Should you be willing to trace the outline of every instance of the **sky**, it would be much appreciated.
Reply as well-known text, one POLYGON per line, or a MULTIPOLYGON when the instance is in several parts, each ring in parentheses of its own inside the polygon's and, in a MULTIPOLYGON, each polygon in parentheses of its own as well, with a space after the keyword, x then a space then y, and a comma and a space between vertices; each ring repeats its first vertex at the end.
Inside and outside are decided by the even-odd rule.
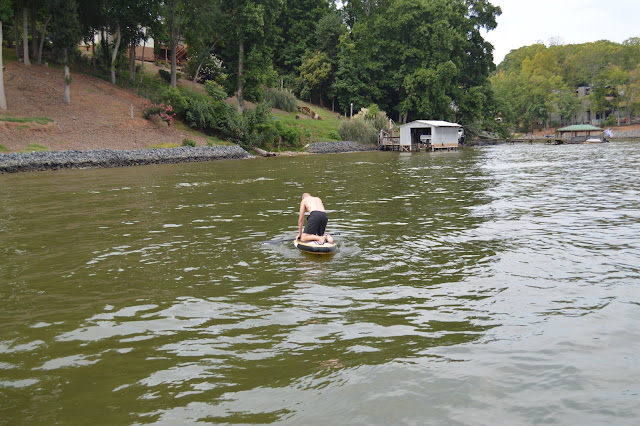
POLYGON ((541 41, 548 46, 551 38, 559 39, 562 44, 577 44, 602 40, 607 40, 620 43, 631 37, 640 37, 640 0, 489 0, 493 4, 502 8, 502 14, 497 18, 498 28, 485 34, 484 38, 494 46, 494 63, 499 64, 510 51, 541 41))

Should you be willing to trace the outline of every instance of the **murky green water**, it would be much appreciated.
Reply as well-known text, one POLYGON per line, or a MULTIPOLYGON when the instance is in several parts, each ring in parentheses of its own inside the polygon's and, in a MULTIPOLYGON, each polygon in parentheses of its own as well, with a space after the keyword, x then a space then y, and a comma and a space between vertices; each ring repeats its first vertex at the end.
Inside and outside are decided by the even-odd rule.
POLYGON ((640 411, 640 289, 640 144, 620 142, 603 145, 565 146, 503 146, 433 154, 363 153, 97 170, 0 175, 0 424, 188 424, 197 422, 315 424, 636 424, 640 411), (338 253, 331 257, 305 256, 288 243, 261 245, 261 241, 295 236, 299 198, 303 190, 322 197, 329 211, 331 231, 340 232, 338 253))

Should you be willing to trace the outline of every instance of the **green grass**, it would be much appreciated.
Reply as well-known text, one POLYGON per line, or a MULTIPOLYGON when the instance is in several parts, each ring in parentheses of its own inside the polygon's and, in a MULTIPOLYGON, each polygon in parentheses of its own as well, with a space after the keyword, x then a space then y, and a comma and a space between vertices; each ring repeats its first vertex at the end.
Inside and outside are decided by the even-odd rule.
POLYGON ((337 140, 330 135, 330 131, 338 131, 341 123, 344 118, 340 119, 337 117, 336 112, 314 105, 304 102, 299 102, 299 106, 305 106, 310 108, 320 116, 321 120, 315 120, 306 115, 299 112, 288 113, 279 111, 272 111, 272 115, 284 124, 292 127, 296 127, 302 130, 301 141, 303 145, 311 142, 328 141, 333 141, 337 140), (300 118, 296 119, 297 114, 300 118))
POLYGON ((215 136, 207 136, 206 138, 206 142, 208 146, 227 146, 234 145, 233 143, 219 138, 215 136))
POLYGON ((47 146, 37 143, 29 143, 26 147, 25 151, 22 152, 37 152, 50 151, 50 150, 47 146))
POLYGON ((159 144, 151 145, 146 148, 152 149, 171 148, 175 148, 180 147, 180 145, 173 143, 161 143, 159 144))
POLYGON ((44 117, 18 117, 4 116, 0 116, 0 121, 12 122, 17 123, 35 123, 43 125, 53 121, 52 119, 44 117))
POLYGON ((3 64, 6 64, 10 62, 18 62, 18 57, 16 56, 15 49, 13 48, 7 48, 3 47, 2 50, 3 60, 3 64))
POLYGON ((0 145, 0 152, 9 152, 9 149, 8 149, 2 145, 0 145))

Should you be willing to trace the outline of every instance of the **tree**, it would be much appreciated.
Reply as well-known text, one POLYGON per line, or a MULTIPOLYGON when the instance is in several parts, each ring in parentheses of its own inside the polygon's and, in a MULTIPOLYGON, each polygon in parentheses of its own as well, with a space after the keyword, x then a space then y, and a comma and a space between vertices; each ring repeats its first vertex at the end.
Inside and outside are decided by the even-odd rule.
POLYGON ((224 19, 225 15, 223 11, 221 0, 198 0, 200 1, 191 8, 192 12, 189 17, 189 24, 185 31, 185 39, 189 47, 189 65, 193 74, 193 85, 198 80, 200 72, 205 63, 211 62, 211 55, 222 40, 221 29, 225 24, 224 19), (197 64, 194 68, 191 64, 192 61, 197 64))
POLYGON ((275 22, 279 12, 279 0, 227 0, 225 3, 226 23, 223 29, 223 37, 225 41, 224 59, 235 71, 236 83, 237 109, 240 114, 244 111, 245 90, 248 97, 257 100, 262 85, 270 85, 274 82, 276 75, 273 69, 273 48, 277 35, 277 29, 275 22))
POLYGON ((12 11, 10 3, 10 0, 0 0, 0 110, 6 110, 7 106, 4 87, 3 70, 2 45, 3 47, 3 35, 2 24, 7 21, 11 19, 12 11))
POLYGON ((180 39, 182 26, 187 15, 186 11, 188 0, 166 0, 164 3, 164 14, 167 26, 171 53, 171 72, 170 83, 172 87, 177 87, 177 51, 178 43, 180 39))
POLYGON ((485 105, 477 104, 487 100, 485 85, 493 64, 492 52, 493 47, 482 38, 480 30, 490 30, 496 27, 495 17, 502 12, 485 0, 351 0, 344 3, 350 32, 341 39, 344 46, 340 49, 338 67, 334 87, 341 107, 364 100, 363 106, 373 102, 386 111, 395 110, 400 113, 402 121, 412 118, 423 118, 427 111, 441 116, 432 118, 456 117, 450 109, 456 105, 474 106, 480 111, 486 111, 485 105), (432 95, 437 95, 438 99, 422 99, 433 89, 432 95), (446 83, 447 86, 436 88, 432 86, 435 82, 446 83), (367 87, 365 92, 370 99, 362 99, 362 86, 367 87), (355 62, 351 60, 352 54, 358 55, 355 62))
POLYGON ((306 51, 313 49, 316 25, 329 11, 329 0, 285 0, 280 14, 278 18, 278 24, 281 29, 281 33, 275 48, 276 55, 275 64, 279 71, 286 75, 297 74, 298 68, 301 64, 306 51))
POLYGON ((330 62, 326 53, 322 52, 315 52, 307 51, 300 66, 300 78, 302 82, 303 88, 300 95, 305 98, 307 97, 311 98, 316 93, 319 97, 320 105, 322 105, 323 94, 326 90, 332 71, 332 67, 330 62))
POLYGON ((29 2, 25 1, 22 6, 22 13, 23 35, 23 62, 25 66, 31 66, 29 55, 28 32, 28 3, 29 2))
POLYGON ((629 72, 628 80, 625 86, 624 91, 624 102, 626 105, 627 110, 630 116, 634 115, 636 113, 640 112, 640 62, 634 69, 629 72))
POLYGON ((115 42, 110 59, 111 79, 112 83, 116 84, 116 64, 121 44, 129 47, 130 51, 130 80, 135 80, 135 45, 145 37, 143 28, 153 25, 158 15, 156 8, 158 4, 158 0, 109 0, 106 4, 106 20, 115 36, 115 42))
POLYGON ((51 33, 51 37, 54 51, 63 65, 64 71, 64 97, 63 101, 67 104, 71 102, 70 93, 71 75, 70 77, 69 66, 73 59, 80 38, 79 33, 79 26, 75 0, 50 0, 50 10, 52 17, 53 27, 51 33))

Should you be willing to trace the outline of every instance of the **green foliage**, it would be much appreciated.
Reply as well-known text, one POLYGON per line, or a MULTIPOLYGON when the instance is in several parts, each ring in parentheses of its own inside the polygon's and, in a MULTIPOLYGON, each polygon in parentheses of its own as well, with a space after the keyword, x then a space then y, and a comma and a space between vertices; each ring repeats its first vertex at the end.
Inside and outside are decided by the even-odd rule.
POLYGON ((52 16, 51 31, 50 35, 54 51, 63 64, 71 61, 73 52, 77 51, 76 47, 80 39, 79 26, 76 3, 76 0, 50 0, 50 11, 52 16))
POLYGON ((227 94, 223 88, 216 82, 212 80, 207 80, 204 84, 204 89, 206 93, 216 101, 221 101, 227 98, 227 94))
POLYGON ((258 145, 265 146, 272 145, 273 143, 278 141, 280 137, 280 133, 276 126, 270 123, 260 123, 255 126, 255 130, 259 135, 259 141, 258 145))
POLYGON ((311 0, 287 0, 285 7, 282 7, 278 18, 278 23, 281 30, 281 35, 275 47, 276 55, 275 62, 278 68, 285 74, 297 74, 297 69, 300 65, 303 57, 307 50, 312 50, 316 41, 316 27, 326 14, 330 13, 329 2, 325 1, 311 0))
MULTIPOLYGON (((451 107, 461 103, 461 97, 472 88, 485 85, 488 76, 493 67, 492 46, 483 39, 481 31, 495 28, 495 18, 501 11, 486 1, 438 0, 392 0, 368 5, 371 9, 360 10, 355 3, 349 2, 347 12, 353 29, 341 38, 335 81, 332 88, 342 111, 349 111, 352 102, 355 110, 375 102, 383 110, 401 112, 403 121, 419 118, 442 119, 456 119, 455 109, 451 107)), ((480 111, 487 110, 486 105, 482 105, 480 111)))
POLYGON ((301 95, 304 98, 310 98, 315 94, 322 95, 328 88, 328 84, 332 75, 332 66, 326 53, 322 52, 312 52, 308 51, 305 56, 299 68, 302 88, 301 95))
POLYGON ((331 130, 333 131, 328 132, 327 136, 329 139, 338 141, 341 140, 341 137, 339 132, 335 130, 331 130))
POLYGON ((179 88, 175 87, 168 86, 161 92, 159 101, 172 106, 173 113, 174 111, 179 117, 184 118, 186 115, 187 110, 189 106, 189 102, 187 98, 179 88))
POLYGON ((293 112, 297 110, 298 101, 292 91, 287 89, 271 88, 266 88, 265 91, 265 101, 269 104, 274 108, 289 112, 293 112))
POLYGON ((152 119, 156 117, 167 124, 169 127, 172 124, 175 114, 171 105, 169 104, 165 105, 164 103, 157 104, 151 103, 152 104, 146 103, 143 108, 142 114, 145 119, 152 119))
MULTIPOLYGON (((226 81, 226 75, 221 60, 214 55, 209 55, 203 62, 198 74, 197 82, 204 83, 207 81, 211 81, 222 82, 226 81)), ((189 60, 186 68, 186 72, 190 79, 193 79, 199 65, 199 58, 195 58, 194 60, 189 60)))
MULTIPOLYGON (((170 83, 171 79, 171 72, 163 69, 158 69, 158 73, 162 79, 168 83, 170 83)), ((176 79, 181 79, 183 76, 182 72, 181 74, 179 71, 176 75, 176 79)))
POLYGON ((217 121, 216 118, 216 114, 212 104, 209 100, 198 97, 192 97, 188 99, 188 106, 184 119, 192 127, 198 128, 203 130, 216 128, 217 121))
POLYGON ((372 124, 362 117, 354 117, 353 119, 343 122, 340 127, 339 134, 342 140, 347 141, 354 141, 364 143, 377 143, 378 137, 378 133, 372 124))
POLYGON ((634 89, 634 69, 640 62, 640 40, 629 39, 623 44, 601 41, 576 45, 556 45, 548 47, 541 44, 526 46, 511 52, 499 66, 500 70, 491 79, 491 91, 489 95, 495 103, 497 113, 507 125, 527 130, 538 123, 556 121, 560 118, 560 123, 571 124, 575 116, 589 108, 594 118, 596 113, 603 115, 622 113, 631 116, 637 109, 634 102, 640 92, 634 89), (578 98, 576 92, 579 87, 589 87, 592 91, 586 98, 578 98))
POLYGON ((283 140, 287 146, 291 147, 295 147, 299 144, 300 138, 300 130, 296 128, 287 126, 283 126, 281 130, 280 129, 280 134, 283 140))
POLYGON ((182 144, 183 146, 192 147, 196 147, 197 145, 195 141, 193 139, 185 138, 184 140, 183 138, 182 144))
POLYGON ((368 123, 372 125, 377 133, 382 129, 389 128, 389 119, 384 111, 380 111, 379 107, 375 104, 371 104, 368 108, 363 108, 353 117, 356 118, 363 119, 368 123))
POLYGON ((0 152, 7 152, 10 150, 8 149, 4 146, 0 144, 0 152))
POLYGON ((13 11, 11 5, 11 0, 0 0, 0 21, 7 21, 11 19, 13 15, 13 11))

